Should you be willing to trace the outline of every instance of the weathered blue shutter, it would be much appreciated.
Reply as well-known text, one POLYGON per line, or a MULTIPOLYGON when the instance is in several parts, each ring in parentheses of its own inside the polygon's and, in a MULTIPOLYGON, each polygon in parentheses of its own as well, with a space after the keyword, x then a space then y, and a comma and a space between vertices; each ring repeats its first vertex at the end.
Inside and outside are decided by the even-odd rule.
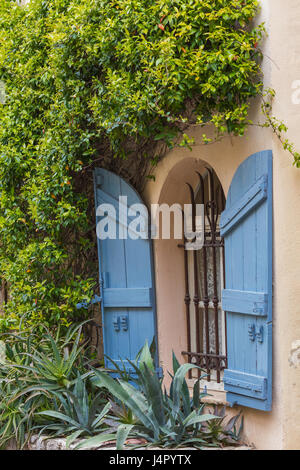
POLYGON ((232 404, 238 404, 261 410, 271 410, 272 398, 272 151, 263 151, 250 156, 240 165, 231 183, 226 204, 226 208, 221 217, 221 233, 225 241, 225 259, 226 287, 222 294, 222 305, 227 317, 227 340, 228 368, 224 372, 224 386, 227 393, 227 400, 232 404))
MULTIPOLYGON (((102 313, 104 354, 120 365, 124 364, 129 372, 133 372, 126 359, 133 360, 146 341, 151 344, 156 335, 155 297, 151 239, 133 239, 129 237, 125 239, 120 239, 119 235, 123 236, 129 224, 135 217, 128 217, 128 222, 124 224, 124 214, 120 213, 133 204, 142 204, 142 200, 135 190, 119 176, 101 168, 96 168, 94 174, 96 211, 100 204, 112 204, 116 211, 117 238, 100 240, 97 236, 99 262, 100 284, 100 289, 102 301, 102 313), (122 206, 119 212, 119 196, 127 196, 127 207, 122 206)), ((114 367, 106 357, 105 362, 106 367, 114 367)), ((101 217, 96 217, 98 224, 101 217)))

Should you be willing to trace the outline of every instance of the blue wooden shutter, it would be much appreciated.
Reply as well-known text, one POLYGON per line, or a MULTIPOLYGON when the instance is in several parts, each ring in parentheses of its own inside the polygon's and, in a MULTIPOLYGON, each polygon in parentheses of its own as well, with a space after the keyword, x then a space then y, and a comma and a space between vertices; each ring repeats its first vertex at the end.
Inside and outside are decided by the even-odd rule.
MULTIPOLYGON (((133 372, 126 359, 133 360, 147 340, 149 345, 156 339, 156 327, 154 282, 151 239, 119 239, 118 234, 126 229, 133 217, 128 217, 128 224, 124 228, 123 217, 119 212, 119 196, 127 196, 127 207, 137 203, 143 203, 139 195, 130 185, 117 175, 98 167, 94 173, 95 199, 96 210, 100 204, 107 203, 113 204, 116 211, 117 239, 110 239, 100 240, 97 236, 99 262, 100 284, 100 289, 102 301, 102 312, 104 353, 122 367, 122 361, 129 372, 133 372)), ((113 367, 107 357, 104 362, 107 367, 113 367)), ((100 218, 96 217, 98 223, 100 218)))
POLYGON ((228 368, 224 372, 224 386, 227 393, 227 400, 232 404, 242 405, 261 410, 271 410, 272 398, 272 151, 263 151, 250 156, 240 165, 231 183, 225 209, 221 216, 221 233, 225 242, 225 271, 226 287, 222 294, 222 304, 227 320, 227 340, 228 368))

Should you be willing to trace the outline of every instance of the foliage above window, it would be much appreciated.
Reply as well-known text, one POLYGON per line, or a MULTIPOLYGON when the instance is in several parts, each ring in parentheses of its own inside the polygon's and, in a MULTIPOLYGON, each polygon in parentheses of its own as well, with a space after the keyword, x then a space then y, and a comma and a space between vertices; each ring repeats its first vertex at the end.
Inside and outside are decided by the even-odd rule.
MULTIPOLYGON (((6 308, 8 314, 3 321, 4 327, 15 327, 21 316, 27 326, 42 319, 52 325, 60 321, 67 323, 78 315, 75 304, 91 295, 92 279, 96 279, 94 260, 90 254, 95 242, 93 238, 91 170, 95 164, 122 169, 123 161, 127 156, 126 177, 137 185, 151 165, 155 164, 167 147, 177 144, 190 146, 191 141, 184 131, 191 124, 213 124, 217 138, 227 133, 242 136, 250 122, 248 116, 251 99, 261 95, 263 90, 259 62, 261 55, 259 44, 264 32, 263 25, 255 26, 253 21, 258 9, 259 0, 32 0, 24 6, 9 0, 0 0, 0 81, 5 84, 6 98, 0 103, 0 211, 0 267, 2 275, 10 287, 10 299, 6 308)), ((269 125, 278 129, 276 122, 269 120, 269 125)), ((204 143, 210 140, 204 135, 204 143)))

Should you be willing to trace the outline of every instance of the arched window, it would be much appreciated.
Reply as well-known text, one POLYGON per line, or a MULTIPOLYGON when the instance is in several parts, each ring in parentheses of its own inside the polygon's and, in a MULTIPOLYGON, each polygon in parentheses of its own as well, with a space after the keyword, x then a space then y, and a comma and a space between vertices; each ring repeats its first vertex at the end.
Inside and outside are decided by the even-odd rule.
MULTIPOLYGON (((227 363, 226 350, 226 325, 225 314, 222 310, 221 303, 221 291, 225 286, 224 261, 224 245, 220 235, 219 223, 221 213, 225 207, 225 196, 220 182, 213 169, 206 167, 202 172, 198 172, 199 182, 198 188, 194 191, 192 187, 188 184, 190 192, 192 205, 203 204, 205 225, 204 232, 204 243, 202 248, 195 251, 186 249, 186 243, 184 244, 185 272, 185 297, 187 328, 187 351, 183 351, 189 362, 196 364, 206 371, 208 381, 215 381, 220 384, 222 377, 222 372, 226 367, 227 363)), ((192 214, 196 218, 196 210, 192 214)), ((196 219, 194 225, 196 227, 196 219)))

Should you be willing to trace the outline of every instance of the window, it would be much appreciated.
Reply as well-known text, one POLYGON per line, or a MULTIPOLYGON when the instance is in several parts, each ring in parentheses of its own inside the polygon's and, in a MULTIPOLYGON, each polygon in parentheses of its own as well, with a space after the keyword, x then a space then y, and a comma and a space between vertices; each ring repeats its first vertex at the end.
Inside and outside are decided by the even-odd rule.
POLYGON ((227 367, 226 348, 226 325, 225 314, 222 310, 221 303, 221 291, 225 287, 224 260, 224 244, 219 230, 220 215, 225 207, 225 199, 222 187, 214 171, 207 167, 202 173, 198 173, 199 179, 199 186, 195 191, 189 186, 192 204, 204 204, 205 224, 204 246, 199 251, 184 250, 185 266, 185 298, 187 325, 188 350, 183 352, 190 362, 195 364, 206 370, 208 383, 213 381, 217 383, 221 382, 223 371, 227 367))

